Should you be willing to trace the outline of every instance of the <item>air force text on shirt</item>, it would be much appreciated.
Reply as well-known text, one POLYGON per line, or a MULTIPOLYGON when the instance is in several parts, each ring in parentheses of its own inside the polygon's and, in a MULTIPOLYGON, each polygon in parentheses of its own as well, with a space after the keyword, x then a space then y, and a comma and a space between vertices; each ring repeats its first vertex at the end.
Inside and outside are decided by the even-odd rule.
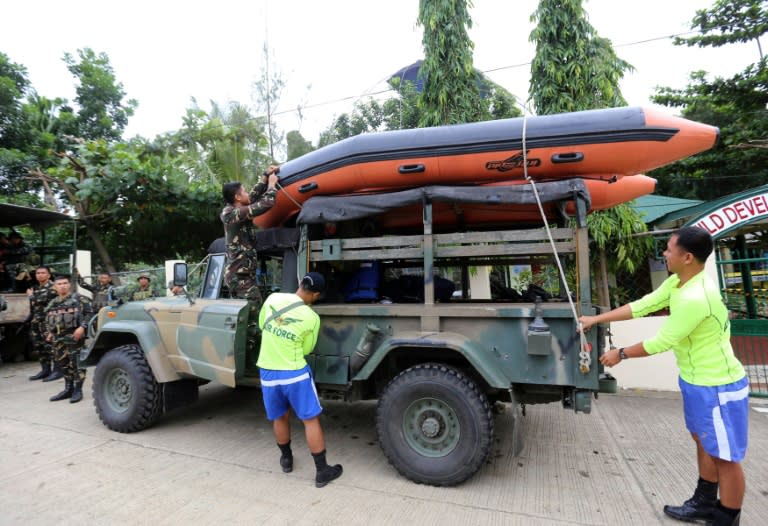
POLYGON ((294 342, 297 341, 297 337, 294 333, 274 324, 275 323, 270 322, 265 325, 264 330, 269 332, 277 337, 289 340, 294 342))

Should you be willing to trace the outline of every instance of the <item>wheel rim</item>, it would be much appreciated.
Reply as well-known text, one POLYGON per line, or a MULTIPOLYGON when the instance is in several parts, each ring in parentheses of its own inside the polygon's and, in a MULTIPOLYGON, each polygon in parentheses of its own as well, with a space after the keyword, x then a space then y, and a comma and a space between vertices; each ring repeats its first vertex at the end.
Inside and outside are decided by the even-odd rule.
POLYGON ((452 408, 443 401, 433 398, 421 398, 411 403, 403 414, 403 433, 406 441, 410 447, 420 454, 429 457, 442 457, 447 455, 456 448, 460 439, 460 427, 458 419, 452 408))
POLYGON ((105 398, 111 410, 121 413, 127 411, 130 405, 132 398, 132 388, 128 373, 122 369, 113 369, 108 374, 105 380, 104 386, 105 392, 105 398))

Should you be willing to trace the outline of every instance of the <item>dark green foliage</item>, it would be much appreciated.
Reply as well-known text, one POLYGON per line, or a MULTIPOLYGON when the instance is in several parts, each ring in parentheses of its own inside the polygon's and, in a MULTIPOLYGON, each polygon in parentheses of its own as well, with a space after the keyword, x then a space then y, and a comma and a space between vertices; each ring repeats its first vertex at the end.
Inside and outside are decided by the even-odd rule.
POLYGON ((124 102, 125 93, 122 84, 117 81, 107 55, 103 53, 97 55, 90 47, 78 50, 79 61, 69 53, 65 53, 64 60, 70 73, 78 80, 75 102, 78 106, 73 128, 64 132, 86 139, 96 139, 119 140, 138 102, 132 99, 124 102))
POLYGON ((488 119, 482 103, 478 86, 478 76, 473 66, 472 52, 475 44, 470 40, 467 30, 473 25, 468 9, 473 4, 468 0, 420 0, 417 23, 425 28, 422 41, 425 55, 419 74, 424 81, 424 88, 419 101, 421 112, 419 127, 426 127, 479 121, 488 119))
POLYGON ((542 115, 627 105, 618 86, 626 71, 632 71, 633 67, 616 55, 609 40, 600 37, 589 22, 581 0, 540 0, 538 8, 530 18, 537 24, 530 36, 530 41, 536 44, 536 52, 531 68, 530 92, 537 114, 542 115))
POLYGON ((676 40, 676 44, 719 47, 730 43, 755 41, 757 62, 746 65, 745 69, 730 78, 709 79, 705 71, 694 72, 687 87, 680 89, 661 87, 652 99, 656 103, 681 109, 681 114, 689 119, 714 125, 720 127, 720 141, 716 147, 693 157, 655 171, 651 174, 659 180, 658 193, 679 197, 708 200, 762 185, 768 182, 768 60, 762 56, 758 38, 768 30, 768 8, 764 2, 749 0, 718 0, 710 10, 697 11, 692 23, 692 28, 701 30, 701 34, 690 38, 676 40))

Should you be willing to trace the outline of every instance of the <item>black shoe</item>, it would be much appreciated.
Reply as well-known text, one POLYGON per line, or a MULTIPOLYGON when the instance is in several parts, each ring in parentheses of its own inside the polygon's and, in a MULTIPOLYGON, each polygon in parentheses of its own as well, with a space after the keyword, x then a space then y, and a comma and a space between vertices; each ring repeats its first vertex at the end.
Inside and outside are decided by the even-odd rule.
POLYGON ((282 455, 280 458, 280 465, 284 473, 289 473, 293 471, 293 457, 291 456, 282 455))
POLYGON ((66 380, 65 389, 56 395, 50 397, 50 401, 57 401, 66 399, 72 397, 73 393, 73 382, 70 380, 66 380))
POLYGON ((82 381, 75 381, 71 397, 69 401, 71 403, 76 403, 82 400, 83 396, 82 391, 82 381))
POLYGON ((696 522, 702 520, 708 520, 712 518, 715 508, 715 502, 702 501, 694 498, 686 500, 681 506, 675 506, 665 505, 663 510, 666 515, 678 520, 688 522, 696 522))
POLYGON ((343 470, 342 465, 338 464, 333 466, 326 466, 322 469, 317 472, 316 477, 316 487, 321 488, 325 486, 332 481, 338 478, 342 475, 343 470))
POLYGON ((739 526, 740 522, 740 510, 732 510, 724 509, 719 505, 714 508, 709 522, 707 523, 711 526, 739 526))
POLYGON ((64 375, 61 369, 58 365, 55 365, 53 369, 49 375, 41 380, 44 382, 48 382, 57 380, 63 377, 64 375))
POLYGON ((41 364, 41 371, 34 375, 29 377, 29 380, 32 381, 43 379, 47 377, 51 374, 51 369, 50 364, 41 364))

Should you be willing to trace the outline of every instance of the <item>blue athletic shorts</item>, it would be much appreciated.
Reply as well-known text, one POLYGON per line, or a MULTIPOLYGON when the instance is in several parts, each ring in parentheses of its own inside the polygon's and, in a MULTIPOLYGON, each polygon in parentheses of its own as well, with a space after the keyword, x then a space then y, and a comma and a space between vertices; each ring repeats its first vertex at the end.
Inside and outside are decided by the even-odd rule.
POLYGON ((307 365, 302 370, 283 371, 260 369, 262 394, 268 420, 274 420, 282 416, 291 408, 299 419, 306 420, 319 416, 322 410, 309 366, 307 365))
POLYGON ((749 386, 748 377, 733 383, 719 386, 701 386, 689 384, 680 377, 679 384, 682 392, 687 430, 697 435, 704 450, 710 455, 727 461, 738 462, 744 458, 748 441, 749 386))

